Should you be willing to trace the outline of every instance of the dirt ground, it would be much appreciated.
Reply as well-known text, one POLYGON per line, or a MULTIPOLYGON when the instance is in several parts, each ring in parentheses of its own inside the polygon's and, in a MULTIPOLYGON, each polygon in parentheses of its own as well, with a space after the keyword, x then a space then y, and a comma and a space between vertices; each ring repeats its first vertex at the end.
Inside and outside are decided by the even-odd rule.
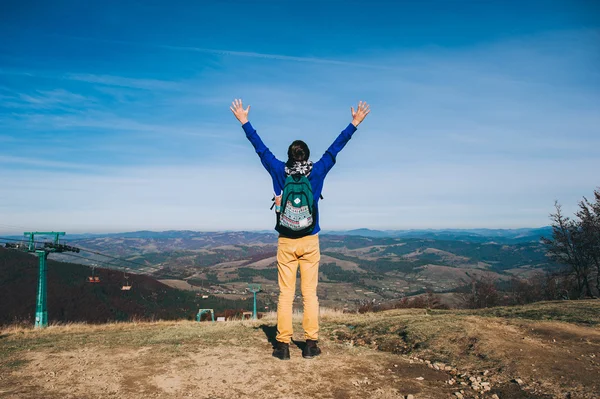
POLYGON ((311 360, 301 358, 301 319, 295 319, 296 343, 291 345, 291 361, 281 361, 271 356, 275 327, 275 319, 219 323, 169 322, 52 326, 44 330, 14 327, 0 330, 0 398, 223 398, 403 398, 412 394, 415 399, 436 398, 456 398, 455 392, 462 391, 465 398, 491 398, 496 393, 501 399, 522 398, 600 398, 599 381, 600 332, 597 328, 564 323, 443 314, 437 319, 420 311, 394 311, 367 315, 349 315, 335 314, 323 317, 321 343, 323 355, 311 360), (492 384, 488 392, 476 392, 470 387, 472 378, 492 384), (408 351, 395 348, 399 336, 405 345, 418 341, 420 346, 408 351), (423 335, 415 339, 420 324, 436 339, 423 335), (340 338, 341 329, 361 332, 340 338), (403 323, 409 323, 415 330, 401 330, 403 323), (447 359, 445 364, 438 363, 436 359, 447 359), (512 381, 518 377, 524 380, 519 383, 512 381))
MULTIPOLYGON (((413 364, 399 356, 360 347, 352 347, 327 341, 322 342, 323 355, 309 361, 301 357, 301 348, 291 345, 291 361, 282 361, 271 357, 271 346, 264 328, 252 323, 237 323, 229 329, 204 323, 200 324, 184 323, 186 332, 181 334, 181 342, 160 342, 135 348, 140 343, 137 337, 126 338, 109 328, 93 332, 88 344, 61 342, 50 344, 56 337, 46 332, 41 347, 26 351, 8 367, 3 370, 0 382, 0 398, 180 398, 184 397, 209 398, 399 398, 412 393, 421 398, 447 397, 454 391, 443 382, 448 379, 446 373, 433 370, 421 364, 413 364), (202 329, 204 334, 195 335, 189 329, 202 329), (219 336, 206 338, 206 333, 212 333, 219 336), (240 339, 240 332, 248 335, 240 339)), ((179 329, 183 326, 141 326, 136 333, 157 337, 161 335, 159 329, 179 329)), ((170 334, 169 340, 176 338, 170 334)))

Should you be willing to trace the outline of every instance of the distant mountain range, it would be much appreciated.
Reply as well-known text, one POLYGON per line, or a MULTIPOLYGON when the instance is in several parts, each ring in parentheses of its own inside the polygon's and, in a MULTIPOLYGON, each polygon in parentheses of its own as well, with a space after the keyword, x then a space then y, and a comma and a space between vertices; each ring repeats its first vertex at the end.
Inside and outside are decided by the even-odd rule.
POLYGON ((499 243, 516 243, 538 241, 543 237, 549 237, 553 234, 551 225, 538 228, 500 229, 448 229, 438 230, 432 229, 400 230, 373 230, 364 228, 344 231, 327 231, 323 234, 347 235, 380 238, 388 237, 391 238, 415 238, 445 240, 456 240, 474 242, 486 242, 493 241, 499 243))
MULTIPOLYGON (((537 228, 499 229, 422 229, 400 230, 376 230, 365 228, 346 230, 323 230, 321 234, 344 236, 359 236, 375 238, 412 238, 446 240, 455 240, 473 242, 520 243, 538 241, 543 237, 550 237, 552 233, 551 225, 537 228)), ((271 230, 253 231, 237 231, 207 232, 183 230, 155 231, 144 230, 131 232, 98 234, 94 233, 78 234, 68 234, 67 241, 95 238, 135 238, 158 239, 193 239, 208 240, 214 243, 221 241, 225 244, 245 244, 254 240, 258 242, 270 241, 277 233, 271 230)), ((13 238, 23 238, 20 236, 9 236, 13 238)))

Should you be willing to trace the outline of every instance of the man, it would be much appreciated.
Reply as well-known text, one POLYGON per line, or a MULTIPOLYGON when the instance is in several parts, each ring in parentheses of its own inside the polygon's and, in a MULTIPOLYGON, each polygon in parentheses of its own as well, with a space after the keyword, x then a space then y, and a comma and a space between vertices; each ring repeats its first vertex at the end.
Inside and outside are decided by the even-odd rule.
MULTIPOLYGON (((337 154, 341 151, 370 111, 369 105, 365 102, 359 102, 356 112, 351 106, 352 121, 327 150, 320 160, 313 164, 309 159, 310 153, 308 146, 301 140, 293 141, 288 150, 288 161, 285 163, 277 159, 264 144, 248 120, 249 106, 244 110, 241 100, 235 99, 230 109, 242 125, 248 139, 254 147, 263 165, 271 176, 276 197, 280 197, 286 184, 290 181, 289 176, 305 176, 309 181, 313 196, 310 202, 314 212, 307 220, 299 236, 280 232, 292 230, 280 229, 279 216, 277 229, 280 233, 278 240, 277 260, 278 266, 278 281, 280 291, 277 310, 277 343, 272 355, 282 360, 290 359, 289 346, 293 335, 292 320, 292 310, 295 293, 297 270, 300 266, 302 295, 304 310, 303 321, 306 343, 301 356, 309 359, 319 355, 321 351, 317 345, 319 328, 319 305, 316 291, 317 287, 320 256, 318 233, 320 229, 318 221, 318 205, 325 177, 335 163, 337 154)), ((280 204, 282 209, 286 204, 280 204)), ((288 221, 293 224, 293 220, 288 221)))

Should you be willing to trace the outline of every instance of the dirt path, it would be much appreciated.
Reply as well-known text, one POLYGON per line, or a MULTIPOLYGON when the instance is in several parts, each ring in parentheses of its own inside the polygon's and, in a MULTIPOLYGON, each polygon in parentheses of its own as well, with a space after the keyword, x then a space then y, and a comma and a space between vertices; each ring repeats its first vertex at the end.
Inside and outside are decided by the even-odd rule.
POLYGON ((399 356, 364 348, 322 341, 323 356, 312 360, 302 359, 300 347, 292 345, 292 360, 282 361, 271 357, 271 345, 264 330, 251 323, 231 325, 229 329, 219 325, 185 323, 162 327, 158 325, 140 326, 137 331, 91 328, 86 345, 77 345, 83 334, 78 331, 73 333, 74 341, 58 331, 29 337, 39 342, 32 342, 34 349, 22 353, 13 369, 3 374, 0 383, 0 398, 101 398, 112 397, 143 398, 331 398, 399 398, 412 393, 418 398, 433 398, 448 397, 456 390, 444 383, 449 378, 447 373, 430 369, 422 364, 410 364, 409 360, 399 356), (136 334, 144 334, 156 343, 133 348, 142 343, 136 334))

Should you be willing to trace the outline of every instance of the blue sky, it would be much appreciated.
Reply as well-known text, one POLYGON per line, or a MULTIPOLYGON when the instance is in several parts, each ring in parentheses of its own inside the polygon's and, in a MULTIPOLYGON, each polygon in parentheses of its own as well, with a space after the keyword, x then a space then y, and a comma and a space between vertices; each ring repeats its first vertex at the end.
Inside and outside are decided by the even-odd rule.
POLYGON ((326 180, 321 207, 321 227, 326 230, 366 227, 382 229, 495 227, 534 227, 548 224, 555 199, 561 202, 568 213, 600 184, 600 5, 593 1, 303 1, 236 1, 103 1, 4 1, 0 7, 0 164, 0 233, 54 229, 73 233, 173 229, 210 230, 241 229, 260 230, 273 228, 274 218, 269 210, 272 187, 268 176, 228 107, 236 97, 251 105, 250 120, 271 150, 283 160, 290 142, 299 138, 308 142, 315 162, 351 119, 349 107, 365 99, 373 110, 343 152, 326 180))

